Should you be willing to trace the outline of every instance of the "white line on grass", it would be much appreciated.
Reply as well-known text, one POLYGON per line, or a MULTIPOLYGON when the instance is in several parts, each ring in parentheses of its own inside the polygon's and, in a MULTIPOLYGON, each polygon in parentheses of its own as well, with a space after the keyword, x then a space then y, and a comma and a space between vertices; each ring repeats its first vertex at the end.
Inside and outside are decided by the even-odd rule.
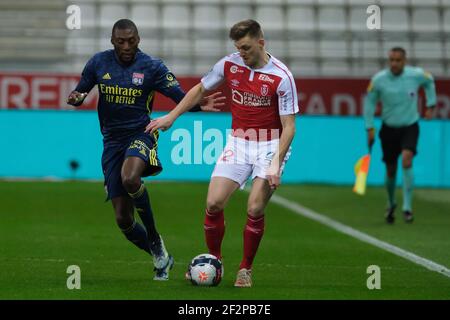
POLYGON ((445 266, 436 263, 388 243, 375 238, 369 235, 352 228, 325 216, 299 204, 277 195, 273 195, 271 201, 300 215, 323 224, 333 229, 362 241, 373 245, 384 250, 392 253, 424 267, 428 269, 442 274, 450 278, 450 270, 445 266))

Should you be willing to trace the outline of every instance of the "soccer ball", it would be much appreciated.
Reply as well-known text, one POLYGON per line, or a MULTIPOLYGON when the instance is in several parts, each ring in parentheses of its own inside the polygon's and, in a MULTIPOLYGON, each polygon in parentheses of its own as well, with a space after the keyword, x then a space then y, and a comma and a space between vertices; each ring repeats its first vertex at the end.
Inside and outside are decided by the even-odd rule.
POLYGON ((210 254, 201 254, 194 257, 188 267, 187 277, 194 285, 203 286, 217 286, 220 282, 222 278, 223 272, 223 266, 221 261, 215 256, 210 254))

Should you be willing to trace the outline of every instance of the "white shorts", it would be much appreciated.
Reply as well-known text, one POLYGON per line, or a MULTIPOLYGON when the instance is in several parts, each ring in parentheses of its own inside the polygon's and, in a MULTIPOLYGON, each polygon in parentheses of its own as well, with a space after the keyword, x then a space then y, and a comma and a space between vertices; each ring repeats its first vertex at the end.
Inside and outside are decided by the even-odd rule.
MULTIPOLYGON (((249 177, 253 180, 256 176, 267 180, 266 173, 271 163, 274 154, 278 151, 279 139, 264 141, 251 141, 240 138, 229 136, 227 143, 222 153, 219 157, 211 177, 226 177, 238 183, 243 190, 249 177)), ((280 167, 280 175, 283 172, 285 165, 291 154, 291 146, 289 149, 280 167)))

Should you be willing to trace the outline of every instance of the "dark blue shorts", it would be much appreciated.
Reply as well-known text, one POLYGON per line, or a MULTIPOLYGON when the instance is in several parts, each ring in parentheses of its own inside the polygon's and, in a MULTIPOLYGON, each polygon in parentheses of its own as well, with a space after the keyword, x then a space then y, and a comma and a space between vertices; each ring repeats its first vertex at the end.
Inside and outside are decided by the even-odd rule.
POLYGON ((144 177, 149 176, 153 176, 159 174, 163 169, 160 161, 157 155, 157 148, 158 132, 151 134, 147 134, 143 132, 132 136, 128 139, 124 141, 119 141, 109 140, 104 142, 104 148, 102 156, 102 166, 105 182, 104 180, 105 189, 107 193, 107 199, 111 199, 123 195, 128 195, 122 184, 121 175, 121 171, 124 160, 128 157, 140 157, 147 165, 143 175, 144 177))

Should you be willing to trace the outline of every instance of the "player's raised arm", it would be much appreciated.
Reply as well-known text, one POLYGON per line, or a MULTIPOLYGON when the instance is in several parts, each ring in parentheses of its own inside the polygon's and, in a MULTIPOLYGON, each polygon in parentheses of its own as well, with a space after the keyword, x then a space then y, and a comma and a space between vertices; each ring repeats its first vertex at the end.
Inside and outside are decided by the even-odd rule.
POLYGON ((190 109, 197 104, 202 100, 204 96, 206 91, 201 82, 197 84, 197 85, 190 89, 183 99, 178 104, 169 114, 163 117, 154 120, 149 123, 144 131, 152 133, 160 128, 164 131, 170 128, 175 120, 182 114, 190 109))
POLYGON ((219 86, 224 81, 224 73, 223 71, 225 58, 224 58, 217 62, 207 75, 205 75, 197 85, 190 89, 184 97, 172 111, 167 115, 161 118, 156 119, 150 122, 148 126, 146 127, 145 132, 150 132, 152 133, 156 130, 161 129, 164 131, 170 128, 175 120, 182 114, 198 104, 206 102, 207 109, 215 109, 215 107, 224 105, 223 101, 225 97, 216 97, 221 93, 215 93, 205 98, 206 91, 213 90, 219 86))

